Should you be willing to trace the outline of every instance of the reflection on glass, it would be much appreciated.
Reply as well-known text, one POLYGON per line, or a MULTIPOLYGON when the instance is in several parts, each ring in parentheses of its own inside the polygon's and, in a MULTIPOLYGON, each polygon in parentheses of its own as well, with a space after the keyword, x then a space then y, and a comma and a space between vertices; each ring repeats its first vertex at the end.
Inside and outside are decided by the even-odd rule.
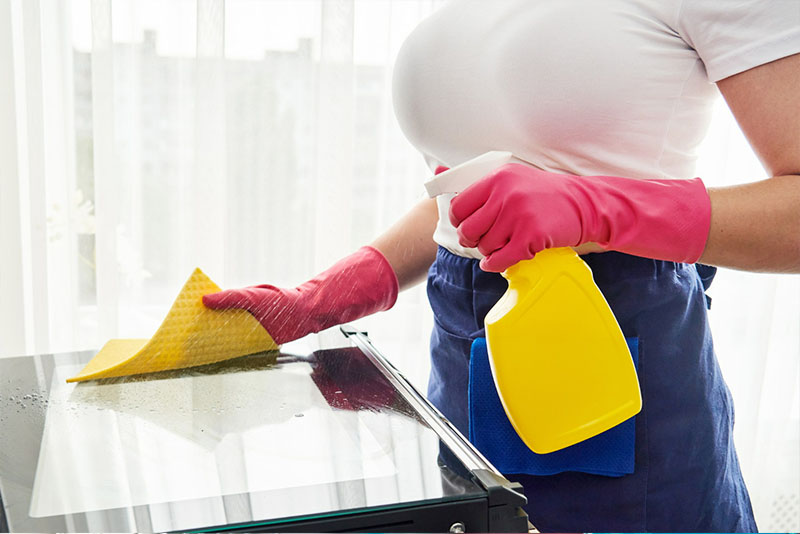
POLYGON ((277 363, 267 355, 233 367, 216 366, 220 373, 177 373, 152 379, 146 376, 109 383, 85 383, 73 388, 64 382, 72 370, 59 367, 54 375, 29 515, 40 517, 181 500, 393 475, 396 468, 369 432, 363 432, 358 417, 326 417, 328 404, 309 378, 310 368, 306 362, 277 363))

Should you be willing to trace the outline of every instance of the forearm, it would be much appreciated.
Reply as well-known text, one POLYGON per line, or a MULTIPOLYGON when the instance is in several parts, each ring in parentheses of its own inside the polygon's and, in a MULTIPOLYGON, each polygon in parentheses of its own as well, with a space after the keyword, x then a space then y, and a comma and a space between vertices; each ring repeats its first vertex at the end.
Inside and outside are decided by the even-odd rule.
POLYGON ((711 201, 711 225, 706 247, 699 261, 707 264, 743 270, 765 272, 787 272, 800 273, 800 175, 783 175, 757 182, 722 188, 710 188, 709 193, 711 201))
POLYGON ((371 245, 384 255, 393 269, 397 277, 401 291, 410 287, 424 280, 430 265, 435 261, 437 246, 432 237, 438 220, 438 213, 435 199, 425 199, 417 204, 407 213, 374 241, 371 245))

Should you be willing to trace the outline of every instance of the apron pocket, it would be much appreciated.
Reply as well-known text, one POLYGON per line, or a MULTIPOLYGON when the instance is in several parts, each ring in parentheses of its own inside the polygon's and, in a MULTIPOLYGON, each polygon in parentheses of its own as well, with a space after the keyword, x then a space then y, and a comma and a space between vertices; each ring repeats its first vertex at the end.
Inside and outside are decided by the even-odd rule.
MULTIPOLYGON (((492 377, 485 338, 479 338, 472 342, 468 386, 469 424, 469 439, 501 473, 540 475, 550 475, 567 471, 573 471, 615 477, 633 473, 635 453, 635 416, 594 437, 561 450, 546 454, 537 454, 530 450, 519 437, 505 414, 492 377)), ((638 338, 625 338, 635 363, 638 368, 638 338)))

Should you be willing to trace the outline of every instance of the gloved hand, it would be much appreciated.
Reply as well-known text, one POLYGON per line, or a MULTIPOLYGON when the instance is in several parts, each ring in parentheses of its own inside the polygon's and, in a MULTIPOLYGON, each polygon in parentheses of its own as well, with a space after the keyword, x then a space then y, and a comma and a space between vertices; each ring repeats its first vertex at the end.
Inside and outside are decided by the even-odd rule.
POLYGON ((331 267, 310 280, 294 288, 281 288, 266 284, 224 291, 203 296, 203 304, 212 309, 242 308, 247 310, 258 319, 277 344, 282 344, 325 329, 332 326, 354 320, 379 311, 387 310, 394 305, 398 292, 398 281, 391 266, 381 252, 371 246, 364 246, 354 253, 340 260, 331 267))
POLYGON ((454 197, 450 206, 450 221, 457 229, 460 245, 475 248, 484 256, 480 265, 485 271, 500 272, 524 259, 529 259, 545 248, 576 246, 589 242, 596 242, 605 248, 643 257, 690 263, 698 260, 704 250, 710 227, 710 198, 700 178, 688 180, 641 180, 626 178, 599 176, 582 177, 550 173, 527 165, 510 163, 495 170, 454 197))

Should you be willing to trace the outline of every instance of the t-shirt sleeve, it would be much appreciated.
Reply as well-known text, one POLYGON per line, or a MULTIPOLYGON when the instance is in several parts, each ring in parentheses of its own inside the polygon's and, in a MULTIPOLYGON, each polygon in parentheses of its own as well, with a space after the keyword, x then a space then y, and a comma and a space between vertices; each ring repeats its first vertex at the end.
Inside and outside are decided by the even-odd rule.
POLYGON ((800 0, 683 0, 678 19, 678 30, 686 42, 696 50, 706 69, 709 81, 714 82, 763 64, 800 52, 800 0))

